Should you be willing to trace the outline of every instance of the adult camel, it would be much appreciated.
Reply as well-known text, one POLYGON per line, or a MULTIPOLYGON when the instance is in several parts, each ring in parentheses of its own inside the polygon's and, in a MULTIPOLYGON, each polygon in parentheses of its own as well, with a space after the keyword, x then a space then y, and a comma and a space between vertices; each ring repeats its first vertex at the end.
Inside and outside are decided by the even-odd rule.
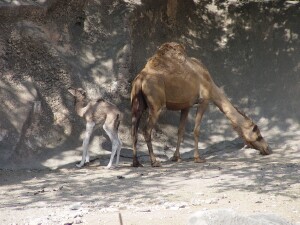
POLYGON ((131 99, 132 122, 133 162, 134 167, 142 166, 137 159, 137 151, 136 147, 137 141, 137 131, 143 111, 148 108, 149 114, 144 133, 144 137, 148 148, 152 167, 156 167, 160 166, 160 162, 156 160, 151 141, 151 132, 159 116, 163 109, 174 110, 180 110, 181 112, 176 150, 173 157, 172 161, 180 161, 180 154, 179 150, 185 130, 185 125, 189 110, 195 103, 199 104, 197 110, 194 131, 194 162, 199 163, 205 162, 204 158, 200 157, 198 150, 198 142, 200 130, 200 124, 204 113, 211 100, 225 115, 231 122, 233 127, 244 140, 245 144, 255 149, 259 150, 261 154, 266 155, 270 154, 271 150, 269 146, 262 136, 258 127, 254 122, 232 105, 229 100, 220 88, 216 86, 207 69, 199 60, 187 56, 183 45, 171 42, 162 45, 157 51, 148 61, 143 70, 137 75, 132 84, 131 99))

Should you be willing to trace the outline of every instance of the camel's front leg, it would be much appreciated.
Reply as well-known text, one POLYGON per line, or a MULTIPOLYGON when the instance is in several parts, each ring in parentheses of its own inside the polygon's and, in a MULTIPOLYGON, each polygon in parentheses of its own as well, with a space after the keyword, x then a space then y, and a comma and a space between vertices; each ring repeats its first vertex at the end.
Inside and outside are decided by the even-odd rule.
POLYGON ((172 161, 179 162, 181 162, 180 151, 179 153, 180 145, 183 140, 183 136, 185 132, 185 128, 186 122, 188 116, 189 110, 189 108, 188 108, 181 110, 180 122, 178 130, 178 138, 177 143, 176 150, 172 159, 172 161))
POLYGON ((94 128, 95 124, 94 122, 87 122, 86 126, 86 130, 85 135, 82 146, 83 150, 82 161, 78 164, 75 165, 80 168, 81 167, 83 166, 85 162, 89 162, 89 158, 88 147, 89 141, 94 128))
POLYGON ((195 121, 194 134, 194 148, 195 146, 194 153, 194 161, 197 163, 202 163, 206 161, 205 159, 200 157, 198 148, 198 144, 200 132, 200 126, 202 118, 204 113, 207 108, 208 104, 208 100, 203 100, 199 105, 197 109, 196 117, 195 121))

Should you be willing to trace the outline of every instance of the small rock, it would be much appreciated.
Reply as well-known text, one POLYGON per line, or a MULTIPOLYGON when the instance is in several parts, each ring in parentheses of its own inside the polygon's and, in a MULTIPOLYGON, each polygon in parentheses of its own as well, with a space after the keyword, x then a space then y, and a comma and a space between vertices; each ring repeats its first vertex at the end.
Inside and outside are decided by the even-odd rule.
POLYGON ((80 213, 76 214, 75 213, 74 218, 83 217, 83 213, 82 212, 80 213))
POLYGON ((138 208, 140 209, 136 209, 135 212, 151 212, 151 209, 149 208, 138 208))
POLYGON ((165 150, 169 150, 171 148, 167 145, 165 145, 163 149, 165 150))
POLYGON ((120 211, 121 210, 126 210, 127 208, 127 206, 123 205, 122 205, 118 207, 120 211))
POLYGON ((63 189, 63 186, 59 186, 61 187, 55 188, 54 187, 53 191, 58 191, 63 189))
POLYGON ((203 202, 203 200, 193 199, 191 202, 192 205, 197 206, 202 204, 203 202))
POLYGON ((222 194, 224 195, 220 198, 224 199, 229 197, 225 194, 222 194))
POLYGON ((82 203, 80 202, 76 202, 78 203, 75 203, 72 205, 70 207, 71 210, 76 210, 80 209, 82 203))
POLYGON ((209 199, 205 200, 205 203, 208 204, 217 204, 219 199, 215 198, 211 198, 213 199, 209 199))
POLYGON ((166 202, 162 205, 164 205, 166 209, 175 210, 179 210, 179 209, 188 207, 188 203, 184 202, 177 203, 171 202, 166 202))
POLYGON ((65 222, 64 225, 72 225, 74 223, 72 222, 65 222))
POLYGON ((74 224, 80 224, 84 222, 79 218, 77 218, 74 220, 74 224))
POLYGON ((167 209, 174 210, 179 210, 179 207, 177 206, 172 206, 167 209))
POLYGON ((99 211, 104 212, 116 212, 120 211, 116 208, 112 207, 106 207, 108 208, 103 208, 99 211))
POLYGON ((199 196, 203 196, 205 194, 201 192, 196 192, 198 193, 194 193, 199 196))

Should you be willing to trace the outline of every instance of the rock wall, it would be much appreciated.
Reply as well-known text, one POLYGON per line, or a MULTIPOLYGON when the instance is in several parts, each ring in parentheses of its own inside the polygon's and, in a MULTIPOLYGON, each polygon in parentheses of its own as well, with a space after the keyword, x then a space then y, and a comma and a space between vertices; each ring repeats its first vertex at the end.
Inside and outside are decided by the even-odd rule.
MULTIPOLYGON (((177 41, 185 44, 188 54, 202 60, 209 69, 216 83, 223 88, 234 104, 256 121, 273 148, 299 148, 300 90, 299 21, 299 1, 269 1, 264 3, 237 1, 147 0, 136 1, 80 0, 56 1, 58 0, 38 1, 13 0, 0 3, 0 102, 0 167, 11 167, 20 165, 26 161, 32 162, 31 167, 40 166, 49 158, 58 157, 62 163, 66 160, 61 154, 81 146, 80 136, 84 128, 84 124, 74 113, 71 96, 66 91, 69 86, 84 87, 91 98, 100 95, 118 105, 126 115, 121 128, 121 136, 126 146, 130 148, 130 88, 131 82, 157 48, 166 41, 177 41)), ((207 150, 224 147, 220 142, 231 141, 237 137, 227 119, 212 105, 203 120, 200 148, 207 150)), ((154 132, 154 138, 160 152, 166 146, 173 146, 176 137, 179 115, 175 112, 166 112, 161 118, 154 132)), ((188 144, 193 127, 193 108, 187 128, 188 144)))

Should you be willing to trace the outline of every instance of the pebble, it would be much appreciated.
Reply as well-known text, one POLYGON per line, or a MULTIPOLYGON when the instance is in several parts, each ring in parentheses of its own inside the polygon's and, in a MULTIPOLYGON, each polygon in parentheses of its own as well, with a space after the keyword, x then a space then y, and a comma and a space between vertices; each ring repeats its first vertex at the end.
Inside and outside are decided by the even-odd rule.
POLYGON ((187 208, 189 206, 188 203, 184 202, 175 203, 173 202, 166 202, 162 205, 164 205, 165 209, 176 210, 178 210, 183 208, 187 208))
POLYGON ((135 212, 151 212, 151 209, 149 208, 139 208, 141 209, 136 209, 135 212))
POLYGON ((198 193, 194 193, 199 196, 203 196, 205 194, 201 192, 196 192, 198 193))
POLYGON ((209 199, 205 200, 205 203, 208 204, 217 204, 219 200, 218 198, 211 198, 213 199, 209 199))
POLYGON ((194 198, 191 202, 192 205, 194 206, 198 206, 202 204, 203 202, 203 200, 195 199, 194 198))
POLYGON ((82 219, 78 218, 77 217, 74 221, 74 224, 78 224, 83 223, 82 219))
POLYGON ((106 207, 108 208, 103 208, 99 211, 102 212, 106 213, 113 212, 118 212, 119 211, 118 208, 112 207, 106 207))
POLYGON ((81 208, 81 204, 83 203, 79 202, 76 202, 78 203, 75 203, 69 207, 71 210, 77 210, 81 208))

